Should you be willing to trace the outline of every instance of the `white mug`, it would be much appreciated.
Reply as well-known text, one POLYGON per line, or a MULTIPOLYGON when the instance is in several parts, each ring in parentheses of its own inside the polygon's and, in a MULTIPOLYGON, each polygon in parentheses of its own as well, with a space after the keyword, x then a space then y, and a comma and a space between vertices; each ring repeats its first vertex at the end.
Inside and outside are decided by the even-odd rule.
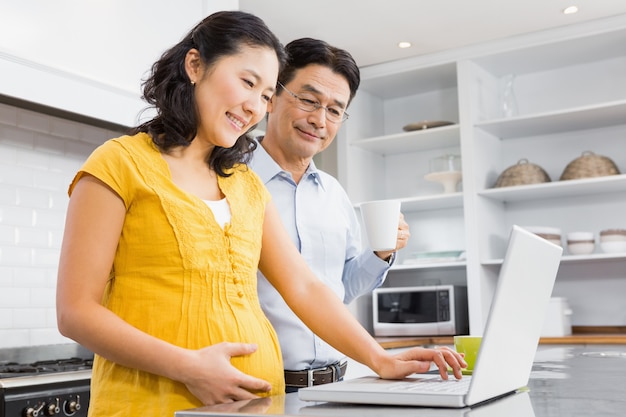
POLYGON ((371 249, 375 251, 385 251, 394 250, 396 246, 401 203, 397 200, 379 200, 360 203, 360 210, 365 228, 365 232, 371 249))

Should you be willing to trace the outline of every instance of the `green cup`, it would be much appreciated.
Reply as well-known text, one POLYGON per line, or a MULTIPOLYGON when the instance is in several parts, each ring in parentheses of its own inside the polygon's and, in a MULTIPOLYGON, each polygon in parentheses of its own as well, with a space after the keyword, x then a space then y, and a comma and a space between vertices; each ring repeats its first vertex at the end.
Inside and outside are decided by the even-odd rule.
POLYGON ((457 335, 459 336, 454 336, 454 346, 456 351, 464 354, 464 359, 468 365, 466 369, 468 371, 473 371, 475 363, 478 353, 482 339, 482 336, 457 335))

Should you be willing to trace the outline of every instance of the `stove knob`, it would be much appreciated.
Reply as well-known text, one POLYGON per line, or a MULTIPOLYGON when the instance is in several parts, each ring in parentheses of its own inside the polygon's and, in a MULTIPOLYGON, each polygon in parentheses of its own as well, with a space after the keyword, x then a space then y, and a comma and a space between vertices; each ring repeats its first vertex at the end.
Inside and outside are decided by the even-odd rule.
POLYGON ((45 405, 45 403, 38 403, 36 408, 30 407, 24 410, 24 413, 25 417, 38 417, 40 413, 45 405))
POLYGON ((71 415, 75 413, 81 409, 80 401, 80 397, 78 394, 76 400, 72 400, 68 402, 65 402, 64 406, 64 410, 67 415, 71 415))
POLYGON ((52 416, 56 414, 60 413, 60 399, 56 397, 56 403, 50 403, 46 408, 46 412, 45 412, 47 416, 52 416))

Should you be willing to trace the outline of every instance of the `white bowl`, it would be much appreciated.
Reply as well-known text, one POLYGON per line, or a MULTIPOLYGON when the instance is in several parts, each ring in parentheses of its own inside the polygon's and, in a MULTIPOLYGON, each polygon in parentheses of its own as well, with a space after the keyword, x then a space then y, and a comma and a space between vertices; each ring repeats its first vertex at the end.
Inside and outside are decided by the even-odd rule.
POLYGON ((626 230, 622 229, 607 229, 600 232, 600 242, 626 242, 626 230))
POLYGON ((595 245, 593 242, 574 242, 568 241, 567 248, 569 253, 573 255, 581 255, 590 254, 594 251, 595 245))
POLYGON ((626 252, 626 240, 624 241, 604 241, 600 242, 600 245, 603 251, 607 253, 615 253, 626 252))

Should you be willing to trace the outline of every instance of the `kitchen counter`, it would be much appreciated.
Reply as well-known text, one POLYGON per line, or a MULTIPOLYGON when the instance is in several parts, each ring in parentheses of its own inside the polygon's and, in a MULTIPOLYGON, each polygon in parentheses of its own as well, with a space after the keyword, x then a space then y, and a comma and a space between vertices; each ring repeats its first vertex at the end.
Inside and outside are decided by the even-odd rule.
POLYGON ((623 417, 626 412, 626 345, 574 345, 570 346, 542 345, 538 348, 528 388, 517 393, 474 408, 456 409, 443 409, 354 405, 349 404, 304 402, 299 400, 296 393, 248 401, 244 401, 177 412, 175 417, 226 416, 268 416, 377 417, 432 416, 436 417, 469 416, 475 417, 488 416, 539 417, 587 416, 591 415, 623 417))
MULTIPOLYGON (((626 335, 616 335, 612 334, 600 335, 593 335, 580 334, 560 337, 542 337, 539 342, 540 345, 626 345, 626 335)), ((379 337, 375 339, 386 349, 402 348, 418 346, 453 345, 453 337, 379 337)))
MULTIPOLYGON (((609 327, 603 326, 599 327, 575 326, 574 325, 572 335, 557 337, 542 337, 539 342, 540 345, 598 345, 596 344, 609 345, 615 344, 622 345, 626 345, 626 330, 623 326, 617 327, 609 327)), ((406 336, 404 337, 377 337, 376 340, 386 349, 401 348, 417 346, 453 345, 453 336, 441 336, 419 337, 406 336)))

